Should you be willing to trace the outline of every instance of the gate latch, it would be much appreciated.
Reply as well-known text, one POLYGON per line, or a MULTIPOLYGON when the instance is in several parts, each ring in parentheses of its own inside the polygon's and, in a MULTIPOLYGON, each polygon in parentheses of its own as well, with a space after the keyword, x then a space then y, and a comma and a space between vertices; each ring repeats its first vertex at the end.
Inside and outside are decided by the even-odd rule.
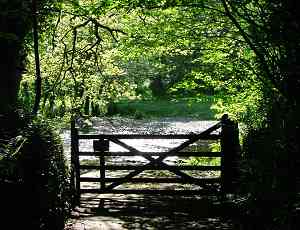
POLYGON ((94 140, 93 143, 93 147, 95 152, 102 152, 109 151, 109 140, 104 139, 100 139, 98 140, 94 140))

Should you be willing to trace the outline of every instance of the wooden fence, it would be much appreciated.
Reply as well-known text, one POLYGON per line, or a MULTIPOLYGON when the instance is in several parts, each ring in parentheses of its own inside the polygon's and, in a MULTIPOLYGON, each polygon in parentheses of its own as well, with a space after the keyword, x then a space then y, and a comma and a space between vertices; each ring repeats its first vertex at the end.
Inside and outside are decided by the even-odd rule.
POLYGON ((204 191, 209 192, 213 187, 208 185, 219 183, 222 193, 233 192, 233 180, 237 171, 236 164, 240 153, 238 134, 238 127, 236 123, 229 120, 227 115, 224 115, 218 123, 198 134, 170 135, 148 135, 126 134, 113 134, 109 135, 99 134, 79 134, 73 118, 71 125, 71 182, 74 192, 74 203, 78 205, 81 193, 120 193, 124 194, 133 193, 151 194, 155 193, 164 194, 198 194, 204 191), (127 139, 181 139, 186 140, 178 146, 166 152, 142 152, 124 142, 122 142, 127 139), (185 190, 137 189, 118 189, 117 187, 125 183, 176 183, 197 185, 205 189, 197 190, 185 190), (197 157, 221 157, 221 163, 219 166, 183 165, 169 165, 163 161, 169 156, 186 157, 194 156, 197 157), (221 145, 221 152, 201 152, 181 151, 199 140, 219 140, 221 145), (143 165, 139 165, 121 164, 123 165, 106 164, 106 156, 141 156, 150 162, 143 165), (146 170, 166 170, 176 175, 176 177, 168 178, 154 178, 136 177, 146 170), (220 171, 220 177, 214 178, 197 178, 189 175, 185 172, 190 170, 205 171, 220 171), (79 140, 93 140, 93 145, 94 151, 88 152, 79 151, 79 140), (84 165, 80 163, 80 156, 94 156, 99 157, 99 165, 84 165), (106 170, 114 171, 119 170, 132 171, 124 176, 116 178, 106 176, 106 170), (80 175, 82 170, 100 170, 100 177, 81 177, 80 175), (114 152, 110 151, 109 146, 110 142, 115 143, 128 151, 125 152, 114 152), (99 188, 81 188, 81 182, 95 182, 99 183, 99 188))

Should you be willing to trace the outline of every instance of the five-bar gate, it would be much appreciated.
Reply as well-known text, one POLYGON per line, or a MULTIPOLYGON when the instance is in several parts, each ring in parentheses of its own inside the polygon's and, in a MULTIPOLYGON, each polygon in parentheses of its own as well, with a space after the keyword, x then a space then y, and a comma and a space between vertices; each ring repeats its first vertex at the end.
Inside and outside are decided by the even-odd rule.
POLYGON ((238 127, 236 123, 229 120, 227 115, 224 115, 218 123, 198 134, 170 135, 147 135, 125 134, 92 134, 79 134, 77 127, 76 129, 74 119, 72 120, 71 129, 71 183, 75 192, 74 203, 78 204, 81 193, 120 193, 124 194, 133 193, 152 194, 156 193, 163 194, 173 194, 177 193, 184 194, 198 194, 203 191, 212 192, 213 186, 208 186, 217 183, 221 185, 221 192, 231 192, 233 189, 233 178, 236 177, 236 164, 239 152, 238 127), (166 152, 143 152, 138 150, 133 146, 129 145, 123 141, 127 139, 184 139, 185 141, 178 146, 166 152), (173 183, 192 184, 200 186, 203 189, 179 190, 145 189, 118 189, 118 187, 125 183, 173 183), (185 165, 169 165, 163 161, 169 156, 186 157, 194 156, 197 157, 221 157, 221 164, 217 166, 185 165), (221 146, 221 152, 200 152, 182 151, 198 140, 220 140, 221 146), (149 162, 142 165, 121 164, 121 165, 107 164, 106 159, 107 156, 140 156, 145 158, 149 162), (166 178, 154 178, 136 177, 146 170, 166 170, 176 175, 176 177, 166 178), (214 178, 200 178, 194 177, 185 172, 190 170, 205 171, 221 171, 220 177, 214 178), (94 151, 90 152, 85 152, 79 151, 79 139, 89 139, 93 140, 94 151), (80 163, 80 156, 95 156, 99 157, 99 165, 84 165, 80 163), (130 171, 125 176, 119 177, 109 177, 105 175, 107 170, 113 171, 118 170, 123 170, 130 171), (81 177, 80 175, 82 170, 100 170, 100 177, 81 177), (117 144, 127 150, 126 152, 114 152, 110 151, 109 146, 110 142, 117 144), (99 182, 99 188, 81 188, 81 182, 99 182))

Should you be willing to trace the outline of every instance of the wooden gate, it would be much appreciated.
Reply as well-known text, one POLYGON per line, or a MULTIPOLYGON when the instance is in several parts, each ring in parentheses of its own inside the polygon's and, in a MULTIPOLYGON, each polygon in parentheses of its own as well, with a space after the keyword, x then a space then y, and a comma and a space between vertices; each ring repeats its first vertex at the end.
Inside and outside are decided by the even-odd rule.
POLYGON ((238 129, 237 124, 229 120, 227 115, 224 115, 218 123, 198 134, 172 135, 147 135, 125 134, 113 134, 109 135, 99 134, 94 135, 86 134, 79 134, 73 118, 71 125, 71 183, 75 192, 74 200, 75 204, 79 203, 81 193, 119 193, 126 194, 130 193, 141 194, 185 194, 198 194, 204 192, 231 192, 233 187, 233 179, 236 173, 236 162, 238 158, 239 150, 238 129), (142 152, 124 142, 127 139, 182 139, 185 141, 178 146, 166 152, 142 152), (118 189, 117 187, 125 183, 170 183, 193 184, 203 189, 177 190, 145 189, 118 189), (169 165, 163 161, 169 156, 186 157, 194 156, 197 157, 221 157, 221 164, 217 166, 189 165, 169 165), (221 152, 200 152, 182 151, 198 140, 220 140, 221 148, 221 152), (121 164, 123 165, 106 164, 106 156, 141 156, 149 162, 142 165, 121 164), (136 177, 146 170, 166 170, 176 175, 176 177, 168 178, 154 178, 136 177), (220 177, 212 178, 196 178, 185 172, 190 170, 205 171, 220 171, 220 177), (93 140, 93 145, 94 151, 88 152, 79 151, 79 141, 82 139, 88 139, 93 140), (99 157, 99 165, 84 165, 80 163, 80 156, 94 156, 99 157), (107 170, 111 171, 120 170, 132 171, 121 177, 109 177, 105 175, 107 170), (100 170, 100 177, 81 177, 81 170, 100 170), (126 152, 112 152, 109 148, 110 142, 118 145, 127 150, 126 152), (81 182, 95 182, 99 183, 99 188, 81 188, 81 182), (221 189, 211 186, 213 184, 219 184, 221 189))

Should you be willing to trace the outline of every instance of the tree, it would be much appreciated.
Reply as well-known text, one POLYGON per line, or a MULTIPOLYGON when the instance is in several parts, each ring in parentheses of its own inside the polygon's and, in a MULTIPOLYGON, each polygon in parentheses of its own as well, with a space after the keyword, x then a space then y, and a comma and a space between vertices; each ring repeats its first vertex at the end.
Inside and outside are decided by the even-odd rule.
POLYGON ((265 217, 271 217, 271 228, 286 229, 292 229, 291 215, 299 187, 296 182, 300 176, 297 169, 299 166, 299 156, 300 118, 299 102, 300 91, 299 52, 300 46, 299 31, 300 19, 298 15, 299 5, 299 1, 284 1, 280 0, 270 1, 235 1, 221 0, 226 14, 255 54, 255 59, 258 65, 258 71, 261 77, 261 81, 264 86, 263 90, 267 108, 265 116, 266 120, 263 127, 258 130, 250 130, 246 139, 245 151, 249 158, 255 163, 252 168, 256 168, 254 171, 254 176, 260 179, 254 183, 252 191, 255 201, 254 206, 262 212, 265 217), (273 203, 273 215, 266 214, 270 211, 262 207, 273 203), (292 176, 287 181, 285 175, 292 176))
MULTIPOLYGON (((8 113, 16 109, 18 91, 22 73, 25 67, 24 65, 26 53, 24 48, 26 37, 30 35, 32 27, 33 10, 32 9, 32 2, 28 0, 14 0, 12 1, 1 1, 0 6, 1 11, 0 22, 0 48, 2 57, 1 59, 0 66, 2 73, 0 84, 0 114, 8 113)), ((39 1, 36 7, 39 13, 42 24, 47 22, 45 15, 50 16, 49 8, 55 9, 59 6, 60 0, 47 0, 43 1, 39 1)))

